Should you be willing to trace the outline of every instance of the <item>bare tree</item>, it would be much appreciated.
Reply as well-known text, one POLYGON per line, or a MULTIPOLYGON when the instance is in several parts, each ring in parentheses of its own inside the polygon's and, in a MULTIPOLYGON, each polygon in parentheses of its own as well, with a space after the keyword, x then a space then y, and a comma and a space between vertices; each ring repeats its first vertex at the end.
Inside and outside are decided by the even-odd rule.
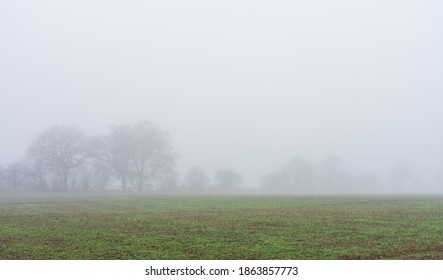
POLYGON ((20 161, 18 161, 11 164, 6 168, 5 173, 5 184, 8 189, 15 191, 22 189, 25 187, 25 168, 24 164, 20 161))
POLYGON ((156 176, 155 183, 156 183, 159 190, 166 191, 173 191, 177 190, 178 186, 178 176, 177 172, 173 169, 172 169, 167 172, 164 172, 156 176))
POLYGON ((165 173, 169 173, 174 168, 176 155, 173 153, 171 140, 168 134, 153 124, 147 121, 144 121, 139 123, 132 128, 132 140, 133 146, 132 161, 137 177, 137 187, 140 192, 146 184, 146 182, 151 183, 156 180, 156 177, 164 177, 165 173))
POLYGON ((268 191, 272 191, 295 192, 315 192, 317 187, 316 169, 311 163, 311 162, 299 156, 295 156, 290 160, 285 165, 282 170, 272 173, 264 177, 262 184, 263 189, 268 191))
POLYGON ((205 189, 208 187, 210 180, 205 170, 199 167, 192 167, 188 172, 185 177, 184 180, 184 185, 186 189, 193 191, 200 191, 205 189))
POLYGON ((242 182, 242 179, 241 174, 230 169, 222 169, 224 170, 220 170, 215 173, 215 181, 219 183, 218 184, 221 189, 225 191, 232 191, 239 187, 242 182))
POLYGON ((299 156, 295 156, 288 162, 284 168, 285 173, 288 174, 289 182, 291 186, 295 191, 302 192, 312 192, 315 185, 315 181, 316 171, 314 167, 311 162, 299 156))
POLYGON ((112 171, 110 167, 102 162, 98 161, 93 161, 90 165, 90 167, 92 171, 92 183, 91 183, 93 188, 99 191, 104 191, 107 186, 110 182, 112 177, 112 171))
MULTIPOLYGON (((89 154, 97 161, 96 164, 102 163, 110 167, 117 176, 121 182, 121 187, 123 191, 127 190, 129 180, 135 175, 137 183, 137 188, 141 191, 145 186, 154 184, 157 181, 163 180, 169 176, 166 175, 174 173, 176 155, 173 153, 171 142, 169 135, 151 123, 144 121, 134 126, 126 125, 115 126, 111 128, 111 132, 109 135, 91 140, 89 147, 89 154)), ((99 169, 106 173, 102 165, 99 169)))
POLYGON ((62 190, 69 190, 69 176, 72 169, 82 165, 84 158, 84 142, 85 138, 82 132, 77 129, 72 127, 55 126, 39 135, 28 150, 28 155, 33 159, 40 161, 52 169, 56 176, 60 177, 62 190))
POLYGON ((32 159, 26 158, 23 162, 25 169, 26 185, 27 189, 31 189, 35 190, 40 191, 48 189, 48 182, 49 184, 48 175, 48 168, 41 160, 37 159, 32 159))
POLYGON ((106 136, 93 139, 90 143, 89 149, 89 154, 110 167, 121 181, 121 187, 123 191, 127 191, 127 185, 130 169, 130 162, 134 153, 134 147, 133 143, 132 130, 129 125, 122 125, 118 126, 111 127, 111 133, 106 136))

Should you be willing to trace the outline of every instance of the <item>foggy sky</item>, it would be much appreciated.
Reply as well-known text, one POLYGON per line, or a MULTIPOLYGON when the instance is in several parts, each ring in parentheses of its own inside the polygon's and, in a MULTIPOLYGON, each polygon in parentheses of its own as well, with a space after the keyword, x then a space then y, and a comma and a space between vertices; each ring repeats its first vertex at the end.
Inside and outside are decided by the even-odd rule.
POLYGON ((398 163, 410 164, 421 174, 428 175, 443 171, 443 22, 441 1, 263 1, 202 1, 0 1, 0 163, 4 165, 22 157, 33 139, 44 130, 55 124, 76 126, 90 135, 106 133, 110 125, 150 120, 171 134, 179 157, 179 170, 183 171, 194 165, 203 167, 210 172, 223 168, 232 168, 242 173, 247 184, 255 185, 265 173, 278 169, 295 154, 316 162, 331 154, 341 155, 346 168, 355 172, 372 171, 382 174, 398 163))

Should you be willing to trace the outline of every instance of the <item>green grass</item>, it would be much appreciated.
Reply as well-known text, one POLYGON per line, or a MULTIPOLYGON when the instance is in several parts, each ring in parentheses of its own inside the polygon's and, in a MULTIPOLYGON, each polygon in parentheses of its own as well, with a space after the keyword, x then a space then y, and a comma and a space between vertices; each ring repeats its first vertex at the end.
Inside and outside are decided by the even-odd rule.
POLYGON ((133 196, 96 196, 78 195, 74 197, 58 196, 45 197, 37 196, 0 198, 0 259, 443 259, 443 197, 409 196, 400 197, 356 196, 328 197, 314 196, 308 197, 286 196, 265 197, 257 196, 204 196, 200 197, 148 196, 139 197, 133 196))

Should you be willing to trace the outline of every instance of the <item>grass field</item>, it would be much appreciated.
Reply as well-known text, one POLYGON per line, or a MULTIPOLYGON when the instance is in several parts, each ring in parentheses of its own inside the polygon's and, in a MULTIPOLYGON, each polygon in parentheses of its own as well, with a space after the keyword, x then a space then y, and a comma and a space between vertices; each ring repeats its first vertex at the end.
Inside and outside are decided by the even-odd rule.
POLYGON ((0 198, 0 259, 443 259, 443 196, 382 196, 303 197, 293 196, 204 196, 200 197, 156 196, 96 196, 78 195, 74 197, 54 196, 46 197, 36 196, 0 198))

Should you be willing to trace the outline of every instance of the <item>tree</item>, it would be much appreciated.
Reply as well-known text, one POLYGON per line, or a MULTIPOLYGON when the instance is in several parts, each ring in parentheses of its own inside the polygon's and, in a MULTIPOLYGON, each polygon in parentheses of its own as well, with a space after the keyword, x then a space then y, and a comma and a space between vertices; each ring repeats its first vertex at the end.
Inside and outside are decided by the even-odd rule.
POLYGON ((91 183, 93 188, 97 190, 101 191, 105 190, 106 186, 110 183, 112 176, 112 172, 111 168, 107 165, 100 161, 93 161, 90 165, 90 167, 92 175, 91 183))
POLYGON ((156 176, 155 183, 156 183, 159 190, 168 191, 173 191, 177 190, 178 185, 177 183, 178 179, 178 175, 176 171, 174 170, 170 170, 170 171, 163 173, 158 176, 156 176))
MULTIPOLYGON (((171 141, 168 134, 151 123, 144 121, 134 126, 128 125, 115 126, 111 128, 111 134, 91 140, 89 147, 89 154, 98 161, 110 167, 117 176, 121 182, 121 187, 123 191, 127 190, 128 181, 135 175, 137 183, 138 190, 143 190, 143 187, 162 181, 163 183, 174 171, 176 157, 172 149, 171 141)), ((171 182, 173 180, 167 179, 171 182)))
POLYGON ((134 152, 133 138, 131 133, 132 131, 130 125, 111 126, 111 134, 102 137, 98 137, 91 140, 88 150, 90 155, 110 167, 121 181, 121 187, 123 191, 127 191, 127 182, 130 170, 130 162, 134 152))
POLYGON ((8 189, 16 191, 24 187, 25 183, 25 168, 24 164, 20 161, 18 161, 11 164, 6 168, 5 175, 5 184, 8 189))
POLYGON ((137 177, 137 186, 139 191, 142 191, 146 184, 146 181, 152 184, 157 178, 162 177, 173 170, 175 166, 175 159, 176 157, 172 149, 171 139, 168 134, 153 124, 147 121, 144 121, 139 123, 132 128, 132 140, 133 146, 132 161, 137 177))
POLYGON ((221 188, 221 189, 226 191, 230 191, 234 190, 239 187, 242 182, 242 179, 241 174, 234 171, 230 169, 224 169, 216 172, 215 176, 215 180, 221 188))
POLYGON ((318 185, 316 177, 316 170, 314 166, 307 160, 301 157, 296 156, 289 160, 281 170, 270 174, 264 177, 262 181, 262 188, 268 191, 272 191, 297 192, 315 192, 318 185))
POLYGON ((41 160, 37 159, 33 159, 25 158, 23 162, 25 173, 26 188, 36 190, 47 190, 49 181, 48 177, 49 173, 48 168, 41 160))
POLYGON ((192 167, 188 172, 185 177, 184 182, 185 187, 189 190, 194 191, 200 191, 205 189, 208 187, 210 180, 205 170, 199 167, 192 167))
POLYGON ((69 176, 72 169, 82 165, 84 158, 84 144, 85 138, 82 132, 77 129, 72 127, 55 126, 39 135, 28 150, 28 154, 32 159, 40 161, 52 169, 56 176, 61 178, 61 190, 69 190, 69 176))
POLYGON ((330 155, 317 165, 317 171, 318 187, 319 191, 327 192, 346 191, 346 190, 351 182, 351 176, 344 169, 342 165, 342 161, 340 157, 336 155, 330 155))
POLYGON ((301 157, 295 156, 288 162, 284 168, 284 172, 289 180, 289 184, 293 190, 301 192, 312 192, 315 185, 315 179, 316 171, 314 167, 311 162, 301 157))

